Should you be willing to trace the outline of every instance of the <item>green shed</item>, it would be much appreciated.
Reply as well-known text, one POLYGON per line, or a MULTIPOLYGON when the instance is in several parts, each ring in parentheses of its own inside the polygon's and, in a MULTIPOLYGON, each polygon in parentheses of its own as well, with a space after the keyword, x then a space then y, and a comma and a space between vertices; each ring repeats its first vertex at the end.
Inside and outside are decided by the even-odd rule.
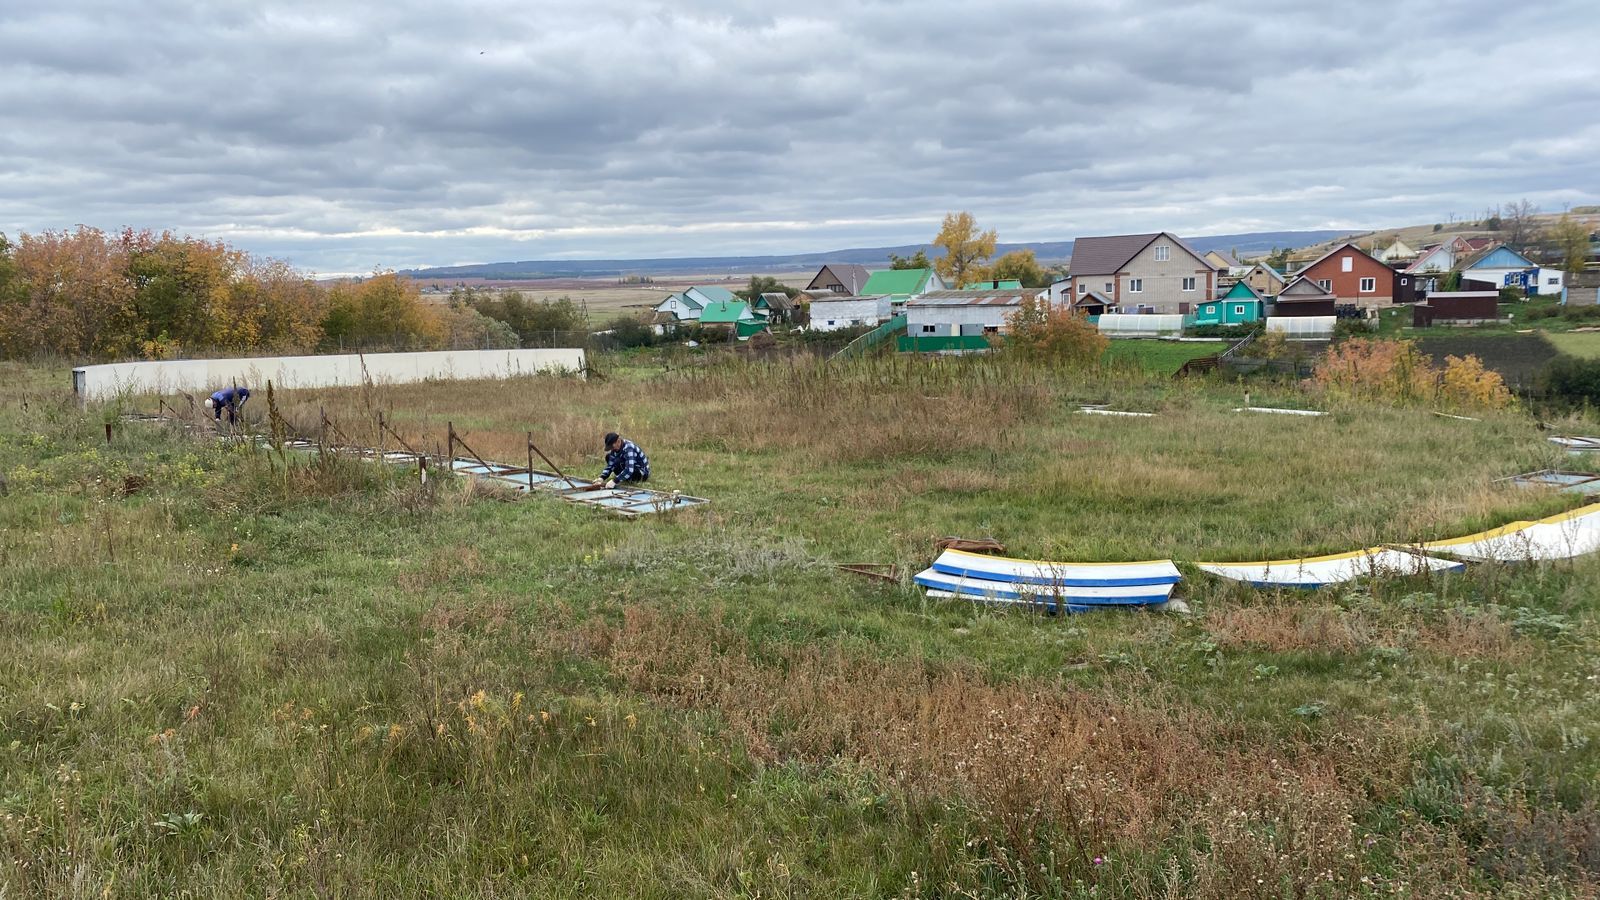
POLYGON ((1243 325, 1261 321, 1264 317, 1264 300, 1259 293, 1246 282, 1240 281, 1221 297, 1198 304, 1195 312, 1193 324, 1198 326, 1213 325, 1243 325))

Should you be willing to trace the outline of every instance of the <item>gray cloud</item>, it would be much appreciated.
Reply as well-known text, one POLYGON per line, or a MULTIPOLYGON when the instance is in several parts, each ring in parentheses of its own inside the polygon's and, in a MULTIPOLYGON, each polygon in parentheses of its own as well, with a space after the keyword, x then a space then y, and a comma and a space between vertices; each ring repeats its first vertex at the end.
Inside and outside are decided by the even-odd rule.
POLYGON ((1371 226, 1434 220, 1525 195, 1548 208, 1600 200, 1600 26, 1588 0, 1554 0, 1534 9, 1494 3, 1357 2, 1301 8, 1264 0, 1231 3, 1001 0, 987 4, 820 1, 787 9, 739 0, 454 5, 402 0, 379 7, 320 3, 15 4, 0 14, 0 231, 91 225, 181 228, 327 273, 416 264, 571 256, 659 256, 781 251, 910 242, 930 237, 945 210, 968 208, 1011 241, 1162 228, 1191 233, 1270 228, 1371 226))

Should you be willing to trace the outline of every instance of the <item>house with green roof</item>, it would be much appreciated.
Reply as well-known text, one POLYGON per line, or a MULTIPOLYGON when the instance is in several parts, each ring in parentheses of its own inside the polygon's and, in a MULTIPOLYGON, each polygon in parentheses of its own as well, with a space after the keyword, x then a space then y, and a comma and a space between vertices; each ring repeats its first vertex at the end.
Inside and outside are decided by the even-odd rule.
POLYGON ((700 312, 699 320, 702 326, 732 327, 735 337, 741 340, 747 339, 753 335, 767 329, 766 319, 755 314, 748 303, 735 299, 730 301, 720 301, 706 305, 700 312))
POLYGON ((943 290, 947 287, 934 270, 930 268, 881 270, 872 272, 858 296, 888 297, 892 304, 902 304, 911 299, 936 290, 943 290))
POLYGON ((728 289, 716 286, 694 286, 666 297, 654 308, 657 324, 701 320, 703 310, 712 304, 721 303, 738 302, 738 298, 728 289))
POLYGON ((1198 326, 1211 325, 1243 325, 1261 321, 1264 317, 1265 300, 1260 293, 1246 281, 1238 281, 1225 294, 1212 300, 1199 303, 1193 317, 1193 324, 1198 326))

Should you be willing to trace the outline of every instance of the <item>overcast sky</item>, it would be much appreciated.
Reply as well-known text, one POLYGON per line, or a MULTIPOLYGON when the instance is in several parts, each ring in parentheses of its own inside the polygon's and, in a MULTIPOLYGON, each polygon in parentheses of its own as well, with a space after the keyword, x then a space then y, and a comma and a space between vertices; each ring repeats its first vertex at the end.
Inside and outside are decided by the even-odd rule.
POLYGON ((1164 229, 1191 235, 1257 230, 1386 226, 1474 216, 1487 205, 1527 196, 1546 210, 1600 202, 1600 13, 1593 0, 1372 2, 855 2, 507 2, 446 5, 422 0, 373 2, 18 1, 0 5, 0 232, 74 226, 168 228, 219 239, 323 273, 476 261, 793 252, 926 241, 945 211, 968 208, 1009 242, 1164 229))

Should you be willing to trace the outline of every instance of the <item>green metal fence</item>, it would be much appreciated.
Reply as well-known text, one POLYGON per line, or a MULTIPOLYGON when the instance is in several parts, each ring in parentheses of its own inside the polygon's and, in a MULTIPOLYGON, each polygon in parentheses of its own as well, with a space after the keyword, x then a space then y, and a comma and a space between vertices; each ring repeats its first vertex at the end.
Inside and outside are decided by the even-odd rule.
POLYGON ((898 332, 903 332, 907 324, 907 319, 904 313, 893 317, 883 324, 852 341, 832 356, 830 359, 849 359, 863 354, 887 340, 898 332))

